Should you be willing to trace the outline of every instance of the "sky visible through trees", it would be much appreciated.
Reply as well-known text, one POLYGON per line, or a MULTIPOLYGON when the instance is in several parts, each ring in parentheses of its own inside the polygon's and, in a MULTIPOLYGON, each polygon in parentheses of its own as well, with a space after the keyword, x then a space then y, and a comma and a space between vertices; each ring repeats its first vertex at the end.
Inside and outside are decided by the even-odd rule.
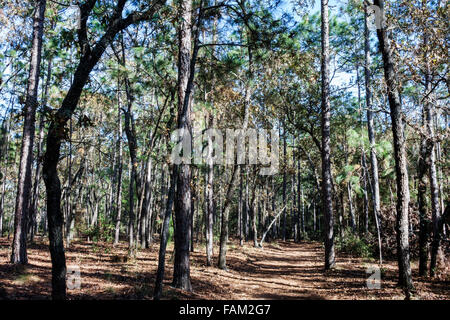
POLYGON ((438 0, 328 0, 77 0, 0 1, 0 230, 0 299, 180 299, 449 299, 449 142, 448 1, 438 0))

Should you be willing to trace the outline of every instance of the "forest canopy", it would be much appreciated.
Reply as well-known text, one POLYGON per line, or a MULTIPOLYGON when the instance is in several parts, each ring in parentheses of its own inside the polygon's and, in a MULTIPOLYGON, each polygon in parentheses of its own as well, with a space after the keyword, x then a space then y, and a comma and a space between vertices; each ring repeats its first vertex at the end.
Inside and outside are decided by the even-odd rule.
MULTIPOLYGON (((356 264, 360 273, 365 262, 373 264, 395 289, 389 298, 449 299, 448 287, 438 294, 431 289, 449 281, 449 90, 449 1, 427 0, 348 0, 344 1, 322 0, 64 0, 0 1, 0 261, 0 299, 21 291, 24 298, 35 298, 39 282, 47 288, 36 296, 50 296, 54 299, 96 297, 93 292, 74 293, 69 277, 75 264, 78 276, 88 273, 87 253, 106 256, 122 267, 103 273, 119 273, 149 258, 154 264, 141 266, 148 275, 139 298, 167 299, 166 282, 187 296, 197 287, 201 293, 200 269, 244 275, 254 263, 273 261, 273 276, 283 267, 277 249, 293 259, 292 268, 313 258, 316 277, 350 277, 356 264), (17 285, 18 266, 28 266, 29 274, 43 280, 17 285), (36 256, 45 259, 44 272, 37 274, 36 256), (354 264, 345 259, 357 257, 354 264)), ((349 298, 373 298, 372 293, 359 291, 349 298)), ((128 295, 118 289, 115 299, 128 295)), ((341 298, 347 282, 334 298, 341 298)), ((231 287, 229 297, 239 299, 231 287)), ((205 296, 224 298, 205 291, 205 296)), ((212 282, 213 274, 202 278, 212 282)), ((111 267, 99 261, 102 269, 111 267)), ((374 295, 383 298, 383 290, 374 295)))

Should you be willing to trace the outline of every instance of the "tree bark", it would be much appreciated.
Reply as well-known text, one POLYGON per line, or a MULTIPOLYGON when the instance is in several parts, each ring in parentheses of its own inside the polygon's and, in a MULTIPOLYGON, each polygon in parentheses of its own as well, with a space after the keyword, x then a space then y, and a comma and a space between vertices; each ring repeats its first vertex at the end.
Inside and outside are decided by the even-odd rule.
POLYGON ((120 94, 118 92, 118 106, 117 110, 118 116, 118 126, 117 141, 116 145, 118 150, 117 167, 117 186, 115 202, 116 219, 114 241, 115 246, 119 243, 120 231, 120 227, 122 207, 122 178, 123 166, 122 161, 123 155, 122 144, 122 134, 123 136, 122 127, 121 100, 120 94))
POLYGON ((364 66, 366 99, 367 117, 368 135, 370 147, 371 177, 372 178, 371 185, 371 194, 378 240, 379 254, 379 261, 382 265, 381 235, 381 224, 379 182, 378 165, 375 147, 375 138, 372 105, 371 80, 371 72, 370 67, 371 63, 370 48, 370 37, 368 15, 368 10, 367 6, 364 6, 365 20, 365 32, 364 36, 365 40, 365 62, 364 66))
MULTIPOLYGON (((283 121, 283 164, 284 164, 283 168, 283 172, 282 193, 282 197, 283 203, 286 203, 286 191, 287 177, 286 173, 287 167, 287 154, 286 156, 287 150, 287 143, 286 138, 287 140, 286 134, 285 125, 283 121)), ((283 217, 282 228, 282 236, 284 242, 286 239, 286 218, 287 220, 286 213, 286 207, 283 212, 282 219, 283 217)))
MULTIPOLYGON (((427 97, 424 103, 424 111, 426 131, 428 136, 427 139, 427 147, 429 151, 428 164, 428 170, 430 186, 431 206, 433 233, 433 237, 431 249, 430 270, 430 276, 434 277, 437 270, 437 258, 440 248, 440 243, 443 231, 443 227, 439 197, 439 187, 437 177, 436 163, 434 126, 433 121, 433 108, 428 97, 431 92, 431 78, 429 69, 430 69, 427 57, 425 57, 426 65, 426 75, 425 84, 427 97)), ((425 48, 427 45, 427 41, 425 41, 425 48)))
MULTIPOLYGON (((199 31, 202 19, 202 7, 200 7, 199 14, 197 21, 194 39, 194 48, 191 53, 192 39, 192 0, 182 0, 179 6, 179 16, 180 20, 179 37, 178 76, 178 121, 177 128, 191 135, 191 103, 193 92, 196 61, 199 47, 198 44, 199 31)), ((190 227, 192 210, 191 203, 191 168, 189 163, 182 163, 174 168, 177 178, 177 185, 174 202, 175 208, 175 252, 173 282, 173 286, 187 291, 191 291, 189 251, 190 247, 190 227)))
MULTIPOLYGON (((207 243, 206 246, 207 262, 207 266, 212 266, 213 246, 213 239, 214 205, 213 193, 214 179, 213 152, 213 142, 211 137, 209 134, 208 138, 207 165, 208 165, 207 178, 208 179, 206 189, 207 202, 206 223, 206 239, 207 243)), ((211 113, 209 116, 209 122, 211 128, 214 125, 213 116, 211 113)))
POLYGON ((322 75, 322 116, 321 120, 322 134, 322 148, 321 152, 322 160, 322 198, 325 221, 325 270, 331 269, 335 267, 334 235, 333 230, 334 226, 332 196, 332 178, 331 174, 330 147, 330 119, 331 117, 329 95, 329 23, 328 0, 321 0, 321 9, 322 21, 321 25, 322 47, 321 71, 322 75))
MULTIPOLYGON (((0 173, 1 174, 0 181, 1 188, 0 201, 0 237, 2 236, 3 232, 4 207, 5 202, 6 186, 7 162, 7 156, 9 148, 8 147, 9 142, 8 135, 10 124, 11 115, 3 121, 0 130, 0 163, 2 166, 0 173)), ((8 233, 9 235, 9 228, 8 233)))
MULTIPOLYGON (((387 88, 394 143, 395 166, 397 186, 397 203, 396 207, 397 213, 397 250, 399 273, 399 284, 404 287, 406 298, 410 298, 411 292, 414 288, 412 278, 410 262, 408 220, 410 195, 409 190, 409 182, 407 168, 406 149, 402 116, 402 110, 394 66, 394 59, 386 28, 383 24, 377 31, 379 43, 380 51, 382 55, 385 78, 387 88)), ((382 14, 382 21, 384 21, 384 0, 375 0, 374 4, 380 7, 382 14)))
POLYGON ((28 264, 27 249, 27 231, 29 214, 32 183, 32 172, 33 149, 35 130, 35 122, 36 110, 38 103, 37 98, 40 73, 42 46, 42 42, 46 4, 46 0, 37 0, 35 3, 35 13, 33 19, 33 30, 31 56, 30 67, 24 112, 24 121, 20 159, 16 200, 14 226, 14 237, 12 245, 11 263, 16 264, 28 264))
MULTIPOLYGON (((145 180, 143 190, 143 202, 141 210, 141 218, 140 222, 141 226, 140 228, 141 232, 140 241, 141 239, 141 248, 149 248, 148 235, 149 231, 146 224, 147 220, 152 218, 151 202, 152 198, 151 196, 152 182, 152 171, 153 163, 151 154, 149 152, 146 167, 145 180)), ((152 148, 152 144, 150 141, 149 150, 153 149, 152 148)))
POLYGON ((137 147, 136 134, 132 112, 133 97, 130 91, 129 83, 127 78, 125 78, 125 84, 127 99, 127 110, 124 112, 125 116, 125 131, 127 138, 130 157, 130 163, 131 169, 129 187, 129 222, 128 226, 129 230, 129 254, 134 256, 136 247, 135 238, 135 230, 136 220, 134 204, 135 192, 139 195, 140 185, 137 173, 138 162, 137 157, 137 147))
MULTIPOLYGON (((37 210, 39 195, 39 185, 41 177, 41 171, 42 167, 41 162, 42 150, 44 135, 44 121, 45 117, 43 112, 40 117, 39 128, 39 133, 37 149, 36 169, 34 182, 33 189, 31 206, 30 207, 29 218, 31 222, 29 230, 30 230, 30 241, 33 242, 35 231, 35 227, 37 230, 37 210)), ((47 76, 44 92, 44 100, 42 104, 45 108, 47 103, 48 95, 48 89, 50 86, 50 82, 52 67, 52 60, 48 61, 47 76)))
POLYGON ((154 295, 154 300, 158 300, 161 298, 163 282, 165 270, 165 258, 168 239, 169 234, 169 230, 170 218, 172 214, 174 197, 175 195, 176 179, 177 177, 175 169, 173 169, 170 178, 170 184, 168 192, 167 203, 165 210, 164 218, 161 231, 160 244, 158 266, 155 284, 154 295))
POLYGON ((420 149, 420 153, 418 167, 418 185, 417 192, 419 216, 419 276, 426 276, 428 268, 428 231, 429 221, 427 212, 426 197, 427 188, 426 183, 426 175, 428 167, 427 164, 427 158, 429 161, 429 152, 427 146, 426 138, 423 136, 421 143, 420 149))

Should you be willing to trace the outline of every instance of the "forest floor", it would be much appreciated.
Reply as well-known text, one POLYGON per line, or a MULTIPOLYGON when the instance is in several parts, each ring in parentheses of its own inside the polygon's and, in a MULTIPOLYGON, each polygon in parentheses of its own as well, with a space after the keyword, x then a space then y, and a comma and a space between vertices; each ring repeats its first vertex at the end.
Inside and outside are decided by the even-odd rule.
MULTIPOLYGON (((193 292, 189 293, 169 287, 173 270, 172 255, 173 245, 169 243, 166 264, 166 275, 164 283, 164 299, 235 299, 239 300, 260 299, 403 299, 402 291, 396 286, 397 270, 395 261, 386 261, 381 270, 381 289, 367 289, 366 280, 371 275, 366 273, 367 268, 377 264, 360 258, 338 255, 336 268, 328 272, 323 271, 323 253, 322 244, 315 242, 281 242, 265 244, 264 249, 254 248, 249 242, 240 247, 238 243, 233 241, 229 247, 227 258, 229 271, 223 271, 214 266, 206 267, 205 260, 204 246, 197 246, 195 252, 191 254, 191 273, 193 292)), ((155 243, 150 249, 139 251, 136 259, 126 260, 127 248, 125 242, 114 248, 111 244, 80 241, 74 241, 66 252, 68 266, 79 266, 81 273, 81 289, 68 290, 68 299, 151 299, 157 266, 157 260, 159 245, 155 243)), ((47 243, 41 239, 29 247, 29 264, 24 267, 16 267, 8 263, 10 251, 10 241, 5 238, 0 238, 0 299, 49 299, 51 290, 51 264, 47 243)), ((450 275, 448 269, 436 279, 419 278, 417 274, 417 263, 413 262, 412 267, 416 290, 415 299, 450 299, 450 275)))

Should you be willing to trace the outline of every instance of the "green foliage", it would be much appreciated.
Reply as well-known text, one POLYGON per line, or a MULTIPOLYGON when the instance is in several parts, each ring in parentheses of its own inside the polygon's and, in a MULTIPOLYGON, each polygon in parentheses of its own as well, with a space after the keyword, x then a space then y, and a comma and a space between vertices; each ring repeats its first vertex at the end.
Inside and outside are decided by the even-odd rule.
POLYGON ((169 228, 168 239, 168 243, 171 243, 173 241, 174 229, 173 223, 173 219, 170 220, 169 228))
POLYGON ((344 231, 344 237, 338 238, 336 244, 336 248, 338 252, 345 253, 349 254, 353 256, 365 258, 373 258, 375 252, 372 244, 365 239, 360 237, 356 234, 349 230, 344 231))
POLYGON ((112 242, 114 236, 114 232, 115 228, 114 223, 106 219, 105 215, 100 215, 98 219, 97 225, 92 226, 80 231, 84 236, 89 237, 95 242, 112 242))

